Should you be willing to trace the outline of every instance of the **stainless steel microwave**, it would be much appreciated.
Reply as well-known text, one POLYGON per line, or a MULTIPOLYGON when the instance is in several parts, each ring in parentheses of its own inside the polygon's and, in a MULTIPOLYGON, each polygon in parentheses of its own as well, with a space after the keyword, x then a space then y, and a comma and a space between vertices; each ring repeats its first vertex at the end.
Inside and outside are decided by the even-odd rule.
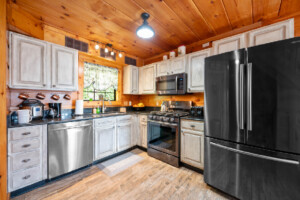
POLYGON ((186 94, 187 88, 187 74, 185 73, 180 73, 182 74, 177 74, 165 76, 157 77, 156 80, 156 90, 158 95, 173 95, 186 94))

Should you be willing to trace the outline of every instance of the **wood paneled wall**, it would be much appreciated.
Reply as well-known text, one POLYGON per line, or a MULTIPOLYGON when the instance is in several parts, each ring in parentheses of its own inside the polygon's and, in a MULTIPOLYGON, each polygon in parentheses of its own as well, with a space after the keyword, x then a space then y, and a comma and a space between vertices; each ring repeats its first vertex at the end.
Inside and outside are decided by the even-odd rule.
POLYGON ((0 199, 3 200, 7 199, 7 143, 7 138, 6 115, 6 65, 7 67, 6 59, 6 55, 7 51, 6 46, 7 41, 6 40, 6 0, 0 0, 0 56, 0 199))

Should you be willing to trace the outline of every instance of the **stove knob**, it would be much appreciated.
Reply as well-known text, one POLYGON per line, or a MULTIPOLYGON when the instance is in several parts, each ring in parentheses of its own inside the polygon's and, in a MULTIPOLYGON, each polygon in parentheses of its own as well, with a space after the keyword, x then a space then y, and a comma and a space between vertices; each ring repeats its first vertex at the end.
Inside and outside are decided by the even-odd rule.
POLYGON ((162 116, 160 116, 159 120, 162 121, 163 121, 164 117, 162 116))
POLYGON ((156 116, 153 116, 153 120, 157 119, 156 118, 156 116))
POLYGON ((175 120, 175 118, 173 116, 171 119, 170 117, 170 122, 174 122, 175 120))

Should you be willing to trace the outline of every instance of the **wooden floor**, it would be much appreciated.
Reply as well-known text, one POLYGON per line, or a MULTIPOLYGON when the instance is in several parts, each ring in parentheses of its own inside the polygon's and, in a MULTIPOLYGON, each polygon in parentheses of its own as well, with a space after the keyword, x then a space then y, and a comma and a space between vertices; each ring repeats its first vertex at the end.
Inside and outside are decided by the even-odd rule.
POLYGON ((148 156, 146 152, 136 149, 131 151, 145 158, 142 161, 112 177, 110 177, 100 170, 96 165, 77 173, 53 182, 25 194, 12 198, 15 200, 22 200, 27 199, 34 200, 38 199, 57 200, 75 199, 92 200, 107 199, 116 200, 120 199, 127 200, 132 200, 136 199, 140 200, 165 199, 179 200, 210 199, 216 199, 221 200, 230 198, 222 193, 206 185, 203 179, 203 175, 183 167, 178 169, 153 158, 148 156))

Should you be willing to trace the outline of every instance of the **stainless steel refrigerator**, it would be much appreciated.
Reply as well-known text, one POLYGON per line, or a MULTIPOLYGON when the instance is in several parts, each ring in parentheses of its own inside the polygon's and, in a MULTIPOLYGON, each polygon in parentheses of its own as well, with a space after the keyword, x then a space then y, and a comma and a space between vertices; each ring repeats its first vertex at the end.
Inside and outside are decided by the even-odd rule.
POLYGON ((290 39, 226 53, 206 58, 205 63, 205 157, 204 179, 206 183, 240 199, 300 199, 300 68, 300 38, 290 39))

